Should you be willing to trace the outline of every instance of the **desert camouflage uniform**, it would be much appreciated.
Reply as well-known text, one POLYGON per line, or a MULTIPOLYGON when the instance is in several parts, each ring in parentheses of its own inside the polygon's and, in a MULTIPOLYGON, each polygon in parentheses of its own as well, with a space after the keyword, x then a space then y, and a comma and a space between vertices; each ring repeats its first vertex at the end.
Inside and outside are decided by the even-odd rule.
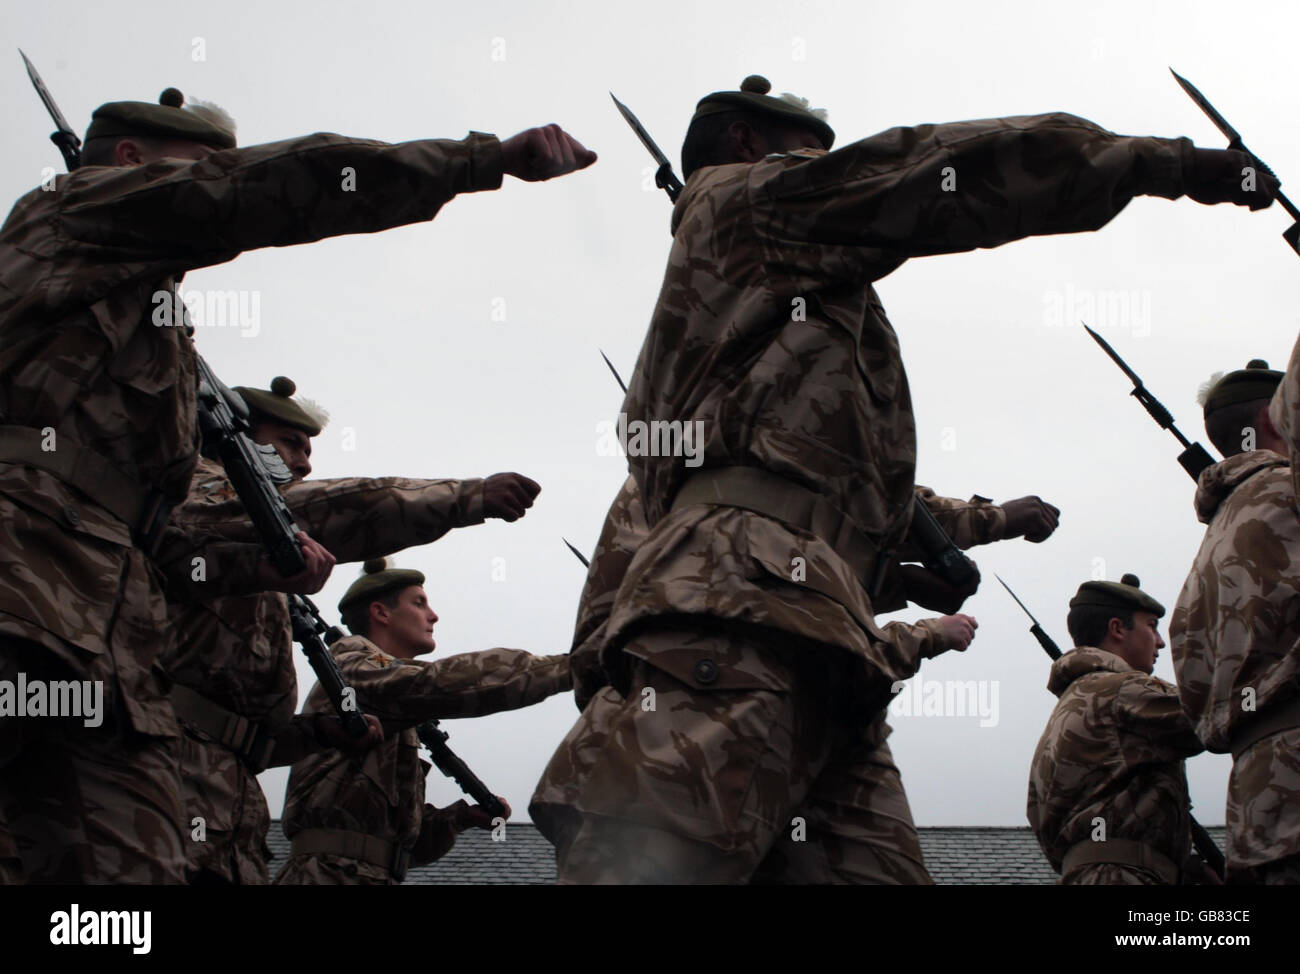
MULTIPOLYGON (((168 607, 174 634, 163 664, 170 678, 219 706, 262 726, 275 747, 264 766, 290 765, 317 748, 310 727, 303 726, 310 718, 293 719, 297 698, 293 643, 286 597, 268 591, 253 596, 176 604, 168 607)), ((303 481, 288 486, 282 491, 299 527, 327 548, 341 562, 360 561, 436 540, 451 529, 483 522, 483 480, 345 479, 303 481)), ((265 797, 255 775, 263 769, 193 725, 177 706, 182 728, 181 767, 187 828, 199 817, 205 824, 204 841, 187 841, 187 868, 194 874, 205 871, 233 883, 269 883, 267 835, 270 819, 265 797)), ((188 501, 175 512, 173 521, 238 541, 257 537, 220 465, 200 459, 188 501)))
MULTIPOLYGON (((1060 698, 1037 745, 1030 773, 1027 816, 1044 853, 1058 874, 1068 851, 1077 844, 1102 838, 1144 843, 1168 859, 1174 870, 1186 870, 1190 847, 1190 805, 1183 761, 1203 749, 1181 707, 1175 686, 1136 670, 1115 654, 1083 646, 1061 656, 1053 665, 1047 687, 1060 698)), ((1096 863, 1074 868, 1060 880, 1066 885, 1161 884, 1158 873, 1129 865, 1096 863)))
MULTIPOLYGON (((321 134, 259 146, 218 152, 199 162, 161 161, 130 168, 84 167, 20 198, 0 232, 0 421, 24 428, 27 438, 49 428, 58 448, 94 451, 121 478, 176 505, 185 499, 197 453, 195 345, 182 327, 155 327, 156 292, 169 290, 186 270, 227 262, 244 250, 301 243, 343 233, 368 232, 429 219, 456 193, 498 187, 503 174, 498 141, 477 134, 464 141, 423 141, 394 145, 321 134), (347 165, 357 170, 358 192, 341 192, 339 172, 347 165)), ((29 464, 0 460, 0 654, 5 678, 18 671, 47 677, 103 680, 111 715, 97 731, 51 729, 3 730, 0 763, 22 749, 23 759, 6 767, 0 787, 0 814, 11 818, 27 806, 22 831, 27 876, 71 881, 160 882, 181 879, 180 804, 175 769, 177 726, 153 666, 162 648, 165 608, 159 577, 124 521, 106 509, 102 477, 83 470, 79 486, 29 464), (108 807, 120 809, 120 819, 108 820, 108 807)), ((209 597, 218 586, 250 580, 261 552, 253 545, 205 548, 209 597)), ((167 551, 186 554, 170 577, 183 587, 189 578, 189 554, 203 543, 169 539, 167 551)), ((0 856, 12 856, 11 823, 0 823, 0 856)), ((3 868, 11 881, 20 869, 11 857, 3 868)))
POLYGON ((1196 515, 1209 528, 1182 590, 1170 626, 1173 657, 1182 703, 1208 751, 1235 754, 1226 804, 1228 878, 1231 882, 1300 883, 1300 715, 1293 711, 1300 703, 1300 513, 1296 459, 1300 436, 1300 340, 1270 406, 1270 416, 1288 445, 1287 457, 1262 449, 1233 456, 1202 471, 1196 495, 1196 515), (1259 721, 1277 722, 1275 732, 1249 745, 1259 721))
MULTIPOLYGON (((402 660, 388 655, 364 637, 348 636, 331 647, 349 686, 356 689, 358 708, 386 721, 386 740, 360 758, 350 758, 336 750, 318 752, 296 763, 291 774, 283 819, 284 832, 291 840, 306 829, 326 829, 362 833, 409 849, 412 866, 434 861, 451 849, 457 833, 453 824, 459 802, 443 810, 424 803, 425 779, 430 765, 419 757, 419 737, 413 723, 429 719, 475 717, 529 706, 571 688, 568 656, 535 656, 519 650, 499 649, 457 655, 434 661, 402 660), (406 727, 397 732, 389 724, 406 727)), ((333 854, 293 854, 277 875, 276 884, 392 884, 401 881, 382 866, 333 854)), ((304 713, 328 712, 330 705, 318 684, 309 695, 304 713)))
MULTIPOLYGON (((872 285, 911 257, 989 247, 1027 236, 1097 229, 1140 193, 1178 198, 1193 158, 1191 141, 1117 136, 1074 116, 1057 114, 891 130, 832 152, 800 150, 751 164, 704 168, 692 175, 673 209, 674 242, 658 304, 622 409, 628 423, 702 423, 701 468, 640 448, 629 459, 652 532, 632 560, 608 619, 609 650, 640 658, 641 679, 656 687, 661 677, 695 704, 638 718, 639 700, 628 698, 605 751, 595 750, 570 807, 584 815, 583 864, 565 873, 567 835, 558 835, 562 879, 617 880, 634 868, 613 855, 601 865, 597 830, 615 831, 639 848, 643 832, 680 836, 698 870, 671 862, 657 876, 745 879, 788 822, 820 768, 784 765, 792 753, 815 761, 841 747, 861 746, 845 728, 865 728, 889 700, 891 685, 916 673, 922 660, 949 648, 936 622, 878 627, 864 582, 832 543, 789 523, 737 506, 673 503, 688 478, 736 467, 756 468, 818 495, 882 551, 893 549, 909 519, 914 488, 915 426, 898 341, 872 285), (844 710, 822 725, 810 717, 806 746, 786 747, 760 720, 731 721, 736 707, 761 718, 760 695, 791 699, 788 671, 803 667, 842 678, 844 710), (766 777, 761 810, 746 804, 750 781, 768 759, 784 771, 766 777), (723 868, 742 815, 752 828, 750 853, 723 868), (705 813, 705 797, 723 766, 734 771, 734 789, 705 813), (715 645, 703 636, 715 626, 724 630, 715 645), (697 749, 673 747, 673 740, 703 742, 697 749), (955 171, 956 191, 940 188, 955 171)), ((600 732, 578 725, 561 751, 587 751, 600 732)), ((795 727, 807 708, 795 702, 781 719, 795 727)), ((812 672, 799 680, 814 687, 821 678, 812 672)))
MULTIPOLYGON (((827 846, 815 859, 804 851, 796 858, 782 851, 783 841, 769 851, 765 870, 775 876, 793 877, 798 866, 813 867, 802 878, 811 881, 838 874, 863 883, 930 883, 900 775, 885 739, 892 732, 881 710, 855 749, 844 756, 845 766, 822 778, 823 790, 836 779, 844 782, 835 795, 811 795, 797 816, 812 826, 811 837, 827 846)), ((585 712, 593 696, 606 690, 606 698, 581 719, 582 732, 571 734, 537 785, 529 812, 550 834, 558 834, 568 810, 590 768, 586 764, 606 746, 608 727, 624 700, 613 687, 605 666, 623 669, 612 681, 619 686, 627 686, 625 656, 615 652, 602 657, 609 613, 629 564, 649 531, 633 477, 628 477, 612 503, 592 558, 579 606, 571 655, 576 703, 585 712)), ((917 496, 926 503, 955 544, 963 549, 1000 540, 1005 534, 1006 515, 1002 508, 977 495, 968 502, 939 496, 929 488, 917 487, 917 496)), ((902 557, 912 554, 905 543, 899 550, 902 557)), ((902 607, 904 600, 881 611, 902 607)))

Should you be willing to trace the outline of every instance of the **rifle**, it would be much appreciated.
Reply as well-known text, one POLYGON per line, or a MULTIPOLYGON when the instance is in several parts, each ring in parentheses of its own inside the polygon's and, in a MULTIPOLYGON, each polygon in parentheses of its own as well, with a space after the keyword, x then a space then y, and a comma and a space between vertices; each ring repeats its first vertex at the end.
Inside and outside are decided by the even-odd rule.
MULTIPOLYGON (((306 565, 297 536, 299 529, 275 484, 291 481, 291 473, 272 445, 256 445, 248 435, 251 430, 246 402, 217 378, 202 356, 196 353, 199 383, 196 406, 204 456, 220 462, 267 548, 271 564, 286 578, 302 572, 306 565)), ((316 606, 304 596, 291 594, 288 598, 293 639, 299 642, 347 731, 356 738, 368 733, 368 722, 345 698, 348 685, 321 635, 338 631, 324 622, 316 606)), ((50 138, 59 148, 70 172, 80 166, 80 141, 61 113, 32 62, 21 52, 29 77, 58 128, 50 138)), ((193 327, 186 321, 187 334, 193 335, 193 327)))
MULTIPOLYGON (((1245 147, 1240 135, 1212 105, 1193 84, 1169 68, 1174 77, 1185 92, 1202 110, 1225 137, 1229 139, 1228 148, 1243 152, 1249 156, 1258 168, 1277 178, 1272 170, 1256 155, 1245 147)), ((1297 221, 1283 233, 1284 240, 1300 255, 1300 209, 1279 191, 1275 197, 1291 217, 1297 221)))
MULTIPOLYGON (((1189 814, 1191 835, 1193 843, 1201 859, 1221 880, 1225 874, 1226 864, 1223 854, 1207 831, 1189 814)), ((1030 619, 1033 624, 1030 630, 1049 657, 1054 661, 1063 655, 1059 647, 1045 632, 1036 619, 1019 598, 1001 578, 995 574, 996 578, 1030 619)))
POLYGON ((428 719, 416 727, 420 740, 429 751, 434 765, 446 776, 454 780, 465 793, 492 816, 504 818, 505 809, 501 802, 458 756, 452 752, 447 743, 449 735, 442 730, 438 719, 428 719))
POLYGON ((1145 387, 1141 379, 1100 335, 1081 321, 1084 328, 1129 378, 1135 385, 1130 394, 1138 400, 1162 429, 1169 429, 1185 449, 1176 459, 1194 481, 1198 480, 1200 473, 1216 461, 1201 444, 1191 442, 1178 430, 1170 413, 1145 387))

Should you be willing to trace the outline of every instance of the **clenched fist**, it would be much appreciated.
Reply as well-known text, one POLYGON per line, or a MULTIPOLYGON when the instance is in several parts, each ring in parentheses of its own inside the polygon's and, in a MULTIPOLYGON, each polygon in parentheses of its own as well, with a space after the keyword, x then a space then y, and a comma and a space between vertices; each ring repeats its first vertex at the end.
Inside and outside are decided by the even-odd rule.
POLYGON ((1205 204, 1230 203, 1247 206, 1253 211, 1271 206, 1280 184, 1272 173, 1264 169, 1248 153, 1229 149, 1222 150, 1195 148, 1193 170, 1185 179, 1185 194, 1197 202, 1205 204))
POLYGON ((504 172, 526 181, 543 181, 587 167, 596 161, 598 155, 584 147, 558 125, 553 124, 542 127, 530 129, 502 141, 501 148, 504 172))
POLYGON ((1005 538, 1023 537, 1028 541, 1036 543, 1042 542, 1055 531, 1059 523, 1060 510, 1036 496, 1032 495, 1007 502, 1001 505, 1006 515, 1005 538))
POLYGON ((297 534, 307 567, 300 573, 290 578, 283 577, 268 560, 264 559, 258 564, 257 579, 263 591, 275 591, 291 594, 311 595, 319 592, 327 580, 335 564, 335 558, 326 549, 303 532, 297 534))
POLYGON ((540 485, 525 476, 515 473, 500 473, 488 477, 484 484, 484 518, 498 518, 511 522, 523 517, 527 509, 531 507, 535 498, 541 490, 540 485))
POLYGON ((951 648, 963 652, 973 640, 978 624, 974 617, 962 614, 941 617, 940 622, 944 634, 952 645, 951 648))

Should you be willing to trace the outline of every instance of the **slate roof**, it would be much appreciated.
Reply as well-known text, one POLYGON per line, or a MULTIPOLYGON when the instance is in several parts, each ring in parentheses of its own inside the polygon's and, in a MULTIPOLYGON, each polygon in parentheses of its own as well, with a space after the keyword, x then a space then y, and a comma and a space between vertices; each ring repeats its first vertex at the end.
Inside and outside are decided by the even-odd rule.
MULTIPOLYGON (((1014 885, 1053 884, 1056 878, 1028 827, 947 826, 918 828, 926 864, 937 885, 1014 885)), ((530 822, 509 823, 505 841, 493 842, 490 833, 476 829, 462 835, 448 855, 431 865, 410 870, 405 885, 521 885, 554 883, 555 873, 553 849, 530 822)), ((288 845, 278 820, 274 820, 268 841, 276 857, 272 872, 288 855, 288 845)), ((1224 841, 1224 827, 1212 827, 1208 830, 1222 849, 1224 841)))

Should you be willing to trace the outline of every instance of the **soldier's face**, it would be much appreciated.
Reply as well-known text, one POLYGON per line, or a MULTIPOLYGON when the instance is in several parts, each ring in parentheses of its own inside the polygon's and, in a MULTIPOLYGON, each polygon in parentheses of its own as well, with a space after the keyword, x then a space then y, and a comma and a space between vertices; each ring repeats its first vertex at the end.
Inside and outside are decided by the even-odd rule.
POLYGON ((404 658, 411 658, 433 652, 436 645, 432 634, 434 625, 438 621, 438 617, 429 604, 428 598, 422 586, 416 585, 403 590, 400 595, 396 607, 388 610, 388 633, 390 644, 389 653, 404 658))
POLYGON ((213 147, 200 143, 183 140, 143 138, 126 138, 118 142, 115 151, 117 166, 135 166, 166 159, 170 160, 193 161, 201 160, 216 151, 213 147))
POLYGON ((1130 630, 1126 630, 1123 656, 1131 666, 1149 674, 1153 672, 1159 649, 1164 648, 1165 644, 1158 631, 1158 619, 1154 614, 1140 611, 1134 613, 1134 627, 1130 630))
POLYGON ((309 459, 312 451, 311 438, 303 431, 286 425, 262 420, 252 426, 252 437, 258 444, 272 444, 293 475, 293 482, 301 481, 311 473, 312 467, 309 459))

